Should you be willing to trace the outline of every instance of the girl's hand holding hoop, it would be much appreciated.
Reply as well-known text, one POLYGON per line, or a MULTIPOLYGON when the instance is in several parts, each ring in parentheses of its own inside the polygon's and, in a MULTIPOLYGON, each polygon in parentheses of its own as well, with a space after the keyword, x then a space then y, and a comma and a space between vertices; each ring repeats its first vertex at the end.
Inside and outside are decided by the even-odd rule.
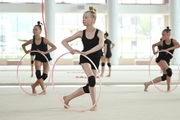
POLYGON ((167 53, 165 54, 169 54, 169 50, 167 49, 163 50, 167 53))
POLYGON ((82 51, 76 50, 76 53, 80 53, 82 51))
POLYGON ((152 53, 155 55, 160 52, 158 51, 152 53))
POLYGON ((38 50, 36 50, 42 54, 44 54, 44 55, 48 53, 43 51, 38 50))
POLYGON ((88 52, 78 52, 83 55, 88 55, 88 52))
POLYGON ((24 52, 27 54, 31 52, 31 51, 32 50, 28 50, 24 52))
POLYGON ((72 55, 78 52, 78 50, 72 49, 69 51, 72 55))
POLYGON ((88 56, 88 52, 83 52, 78 50, 74 50, 77 51, 75 53, 81 54, 86 56, 87 54, 88 56))

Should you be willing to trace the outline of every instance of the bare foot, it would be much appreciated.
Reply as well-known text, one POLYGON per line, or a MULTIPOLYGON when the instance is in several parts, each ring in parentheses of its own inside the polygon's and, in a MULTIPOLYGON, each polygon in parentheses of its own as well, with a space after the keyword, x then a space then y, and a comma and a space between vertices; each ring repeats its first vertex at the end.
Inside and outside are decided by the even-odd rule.
POLYGON ((68 107, 66 107, 70 105, 68 105, 69 103, 68 99, 67 101, 67 96, 64 96, 63 99, 64 100, 64 104, 66 104, 67 106, 64 105, 64 108, 68 109, 68 107))
POLYGON ((97 110, 97 105, 96 105, 90 109, 90 111, 94 111, 97 110))
POLYGON ((100 76, 103 77, 102 73, 100 76))
POLYGON ((105 76, 108 77, 110 77, 110 75, 105 76))
POLYGON ((148 83, 144 83, 144 91, 147 92, 148 90, 147 89, 149 85, 148 83))
POLYGON ((42 90, 42 92, 37 95, 46 95, 46 90, 42 90))
POLYGON ((31 86, 32 90, 32 94, 36 94, 37 92, 33 86, 32 84, 31 86))
POLYGON ((168 92, 170 92, 170 88, 168 86, 167 91, 168 92))

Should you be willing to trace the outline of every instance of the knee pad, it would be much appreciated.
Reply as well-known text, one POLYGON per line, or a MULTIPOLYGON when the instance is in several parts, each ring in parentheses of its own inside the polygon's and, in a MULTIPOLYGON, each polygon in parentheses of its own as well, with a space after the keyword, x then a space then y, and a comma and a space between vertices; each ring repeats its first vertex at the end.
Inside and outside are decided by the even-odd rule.
POLYGON ((85 93, 89 93, 89 85, 87 83, 87 85, 83 87, 83 89, 85 93))
POLYGON ((106 66, 105 65, 105 63, 101 63, 102 67, 106 66))
POLYGON ((94 87, 96 83, 95 77, 94 76, 90 76, 89 78, 88 76, 88 83, 90 87, 94 87))
POLYGON ((110 67, 111 67, 111 63, 107 63, 107 66, 110 67))
POLYGON ((167 72, 167 76, 171 77, 173 73, 172 74, 172 70, 173 69, 169 68, 165 71, 167 72))
POLYGON ((31 64, 34 64, 34 60, 31 60, 31 64))
POLYGON ((44 73, 43 73, 42 77, 44 81, 48 76, 48 75, 44 73))
POLYGON ((39 79, 41 78, 41 71, 40 70, 36 70, 36 74, 35 72, 37 79, 39 79))
POLYGON ((166 80, 166 76, 168 75, 164 74, 162 75, 164 76, 161 76, 162 81, 165 81, 166 80))

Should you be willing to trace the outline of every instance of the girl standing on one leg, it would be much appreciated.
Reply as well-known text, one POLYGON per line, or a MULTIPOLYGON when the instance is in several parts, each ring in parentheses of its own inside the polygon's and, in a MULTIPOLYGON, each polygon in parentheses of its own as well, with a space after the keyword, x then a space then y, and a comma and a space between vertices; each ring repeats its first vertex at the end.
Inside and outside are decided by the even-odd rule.
POLYGON ((56 46, 53 44, 48 40, 47 39, 40 36, 42 29, 41 24, 38 20, 38 24, 34 26, 33 31, 34 35, 33 39, 30 40, 23 44, 22 47, 25 53, 26 53, 30 52, 26 50, 26 46, 30 44, 32 44, 32 46, 31 50, 37 50, 42 53, 41 54, 39 53, 32 53, 35 54, 35 65, 37 81, 33 84, 31 85, 32 89, 32 93, 35 94, 36 94, 36 90, 35 89, 37 85, 38 87, 39 83, 42 89, 42 93, 41 91, 40 95, 42 94, 46 94, 46 92, 44 84, 44 80, 48 77, 49 65, 46 59, 43 55, 41 55, 44 54, 47 58, 49 62, 51 59, 50 54, 48 54, 56 49, 56 46), (41 76, 41 65, 43 65, 43 73, 41 76), (51 46, 51 49, 48 50, 47 45, 51 46))
MULTIPOLYGON (((89 7, 90 10, 85 12, 83 16, 83 25, 87 27, 86 28, 85 30, 76 32, 75 34, 63 40, 62 43, 72 54, 73 54, 80 51, 76 50, 74 50, 68 43, 76 39, 76 38, 80 38, 82 39, 83 47, 84 47, 82 51, 83 52, 79 52, 84 55, 86 55, 93 61, 97 68, 98 68, 101 56, 101 50, 103 46, 103 32, 94 27, 94 24, 96 20, 96 9, 92 8, 94 7, 89 7)), ((89 60, 84 57, 81 55, 80 58, 80 63, 83 69, 87 76, 88 80, 88 82, 86 86, 80 88, 71 94, 63 97, 64 101, 64 102, 67 106, 71 100, 86 93, 90 93, 91 98, 93 106, 96 102, 95 87, 96 81, 95 76, 97 75, 96 71, 97 72, 94 67, 89 60)), ((89 110, 93 110, 92 111, 96 110, 96 104, 94 107, 89 110)))
MULTIPOLYGON (((164 52, 160 52, 156 60, 157 64, 159 65, 163 72, 163 75, 160 77, 155 78, 152 83, 152 81, 146 82, 144 83, 145 89, 144 87, 144 91, 147 91, 148 86, 154 83, 156 83, 167 80, 167 91, 170 91, 170 87, 171 77, 173 73, 172 74, 172 70, 169 66, 170 59, 173 57, 169 54, 164 52)), ((162 31, 162 41, 163 39, 162 43, 160 40, 159 42, 152 45, 153 54, 157 54, 159 52, 155 52, 155 47, 157 46, 161 46, 161 50, 165 50, 170 52, 172 55, 175 49, 180 47, 179 43, 174 39, 170 38, 170 31, 171 31, 168 26, 167 28, 162 31)))
POLYGON ((101 72, 101 76, 102 78, 104 73, 105 67, 105 65, 106 61, 109 68, 109 74, 106 76, 109 77, 111 76, 111 60, 110 62, 112 55, 111 49, 114 47, 115 44, 111 42, 108 38, 109 34, 106 32, 104 35, 105 40, 104 43, 104 56, 103 54, 104 58, 103 57, 101 65, 102 67, 101 72))

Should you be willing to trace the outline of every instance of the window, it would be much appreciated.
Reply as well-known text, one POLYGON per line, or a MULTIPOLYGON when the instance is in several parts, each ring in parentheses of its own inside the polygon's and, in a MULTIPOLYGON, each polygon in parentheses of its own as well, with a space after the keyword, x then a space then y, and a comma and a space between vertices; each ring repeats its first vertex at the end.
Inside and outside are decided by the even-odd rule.
POLYGON ((136 2, 136 0, 119 0, 119 3, 126 4, 135 4, 136 2))
POLYGON ((168 1, 162 0, 119 0, 117 1, 121 4, 164 4, 168 1))
MULTIPOLYGON (((120 15, 118 19, 119 23, 118 24, 118 41, 119 47, 118 54, 120 58, 150 58, 152 53, 151 45, 159 40, 161 36, 161 33, 164 28, 164 15, 127 15, 120 15)), ((42 18, 41 13, 25 13, 27 14, 21 13, 4 13, 0 15, 0 58, 21 58, 24 53, 21 47, 22 43, 19 39, 23 40, 27 40, 31 39, 33 35, 32 30, 37 21, 41 21, 42 23, 42 18), (26 18, 26 20, 23 19, 26 18)), ((61 41, 67 37, 73 34, 79 30, 82 30, 86 28, 82 24, 82 14, 77 13, 77 14, 68 13, 64 14, 60 13, 56 13, 55 24, 55 44, 57 45, 57 49, 55 52, 56 57, 68 51, 67 49, 62 46, 61 41)), ((105 14, 98 14, 95 26, 96 27, 105 32, 106 31, 105 14)), ((70 44, 76 49, 83 50, 82 46, 81 39, 74 40, 70 44)), ((75 58, 75 59, 79 57, 79 55, 67 55, 66 58, 75 58)), ((41 36, 45 36, 43 28, 41 36)), ((29 48, 30 50, 30 45, 29 48)))
POLYGON ((119 16, 119 22, 118 26, 119 30, 119 53, 120 58, 150 58, 151 56, 152 51, 151 49, 151 45, 159 40, 161 36, 161 32, 164 26, 163 16, 161 15, 138 15, 140 16, 132 15, 121 15, 123 16, 119 16))
MULTIPOLYGON (((107 0, 55 0, 56 3, 92 3, 105 4, 105 1, 107 0)), ((14 3, 42 3, 42 0, 0 0, 0 2, 6 2, 9 3, 7 2, 14 3)))

